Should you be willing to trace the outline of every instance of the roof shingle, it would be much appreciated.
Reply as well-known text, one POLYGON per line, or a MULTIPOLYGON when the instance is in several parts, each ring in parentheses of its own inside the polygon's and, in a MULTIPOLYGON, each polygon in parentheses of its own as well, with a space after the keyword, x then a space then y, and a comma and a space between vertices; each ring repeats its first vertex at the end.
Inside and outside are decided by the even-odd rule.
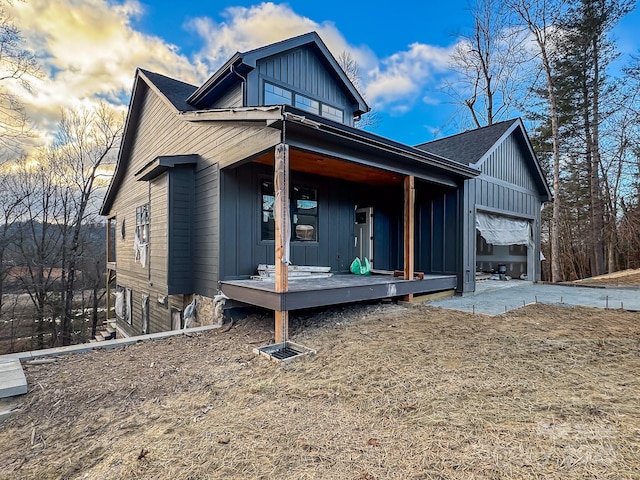
POLYGON ((197 88, 197 87, 163 75, 142 69, 139 70, 141 71, 179 111, 191 111, 196 109, 185 101, 197 88))
POLYGON ((518 119, 513 119, 484 127, 464 132, 451 136, 417 145, 415 148, 431 153, 439 155, 451 160, 467 165, 473 164, 480 160, 485 154, 498 140, 518 119))

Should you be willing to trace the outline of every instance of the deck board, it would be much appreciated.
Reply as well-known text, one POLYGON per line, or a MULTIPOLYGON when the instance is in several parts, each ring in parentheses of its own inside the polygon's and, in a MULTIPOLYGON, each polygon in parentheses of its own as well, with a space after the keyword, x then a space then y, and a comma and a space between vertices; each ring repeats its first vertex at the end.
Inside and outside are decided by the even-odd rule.
POLYGON ((456 289, 456 275, 425 275, 424 280, 405 280, 386 275, 377 275, 363 276, 346 274, 323 278, 310 279, 298 278, 289 278, 289 291, 281 293, 275 292, 275 282, 268 280, 230 280, 221 282, 221 289, 231 300, 274 310, 292 310, 387 298, 399 297, 410 294, 419 294, 456 289))

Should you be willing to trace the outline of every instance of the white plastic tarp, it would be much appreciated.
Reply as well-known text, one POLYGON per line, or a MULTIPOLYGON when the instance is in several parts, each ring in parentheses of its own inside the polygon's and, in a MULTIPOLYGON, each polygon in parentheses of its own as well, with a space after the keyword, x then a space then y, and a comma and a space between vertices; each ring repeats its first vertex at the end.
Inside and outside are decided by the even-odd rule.
POLYGON ((511 218, 503 216, 489 214, 478 212, 476 215, 476 227, 487 243, 494 245, 524 245, 531 246, 533 245, 529 220, 511 218))

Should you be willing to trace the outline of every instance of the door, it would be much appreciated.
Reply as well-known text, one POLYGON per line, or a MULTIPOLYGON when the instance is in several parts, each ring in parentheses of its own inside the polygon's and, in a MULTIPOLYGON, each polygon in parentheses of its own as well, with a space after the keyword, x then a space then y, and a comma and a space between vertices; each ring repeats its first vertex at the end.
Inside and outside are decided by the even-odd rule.
POLYGON ((355 245, 356 255, 361 259, 368 258, 373 268, 373 207, 368 207, 366 208, 360 208, 356 210, 355 239, 355 245))

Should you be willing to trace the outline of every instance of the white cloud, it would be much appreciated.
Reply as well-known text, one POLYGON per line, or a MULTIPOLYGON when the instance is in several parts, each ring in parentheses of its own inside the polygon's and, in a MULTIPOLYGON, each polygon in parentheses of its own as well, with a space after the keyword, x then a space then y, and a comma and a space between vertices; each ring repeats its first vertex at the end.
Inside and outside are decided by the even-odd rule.
POLYGON ((368 99, 378 108, 390 107, 395 110, 401 112, 405 111, 417 100, 425 98, 424 91, 426 86, 437 83, 437 75, 447 70, 454 47, 445 48, 432 46, 421 43, 412 43, 408 50, 396 53, 380 61, 380 65, 369 72, 365 90, 368 99))
POLYGON ((221 12, 221 21, 217 22, 207 17, 193 18, 184 25, 175 25, 198 35, 203 45, 192 58, 188 58, 175 46, 158 37, 135 30, 135 21, 145 14, 143 7, 135 0, 115 4, 108 0, 30 0, 6 5, 25 38, 26 46, 36 52, 44 74, 42 78, 32 80, 33 92, 28 92, 15 85, 10 87, 25 100, 28 113, 44 140, 50 139, 62 107, 92 108, 101 97, 125 110, 127 105, 135 68, 139 66, 195 84, 200 84, 237 51, 245 51, 315 30, 336 57, 346 50, 358 62, 362 76, 362 87, 369 104, 401 115, 428 94, 428 89, 437 82, 437 75, 446 69, 452 48, 433 47, 422 43, 411 44, 407 49, 380 60, 365 44, 350 44, 332 21, 313 20, 298 14, 287 5, 266 2, 247 7, 230 7, 221 12))
POLYGON ((237 52, 243 52, 313 31, 316 31, 336 58, 343 52, 349 52, 364 70, 377 63, 375 56, 368 47, 350 45, 333 23, 329 21, 317 22, 294 12, 288 5, 266 2, 249 7, 230 7, 222 12, 223 22, 217 23, 207 17, 194 18, 186 24, 187 28, 197 33, 204 41, 203 47, 197 56, 197 60, 210 67, 211 73, 237 52))
POLYGON ((62 107, 77 107, 92 108, 101 97, 125 109, 136 66, 171 75, 183 80, 198 83, 205 77, 204 72, 198 72, 185 56, 179 54, 178 48, 156 37, 140 33, 133 28, 131 21, 143 13, 141 6, 134 0, 129 0, 122 4, 113 5, 104 0, 58 0, 54 2, 47 0, 30 0, 26 2, 15 2, 9 7, 15 23, 23 34, 27 47, 36 52, 44 77, 30 81, 34 90, 30 93, 13 86, 15 92, 23 98, 29 115, 45 139, 51 135, 51 130, 57 121, 62 107))

